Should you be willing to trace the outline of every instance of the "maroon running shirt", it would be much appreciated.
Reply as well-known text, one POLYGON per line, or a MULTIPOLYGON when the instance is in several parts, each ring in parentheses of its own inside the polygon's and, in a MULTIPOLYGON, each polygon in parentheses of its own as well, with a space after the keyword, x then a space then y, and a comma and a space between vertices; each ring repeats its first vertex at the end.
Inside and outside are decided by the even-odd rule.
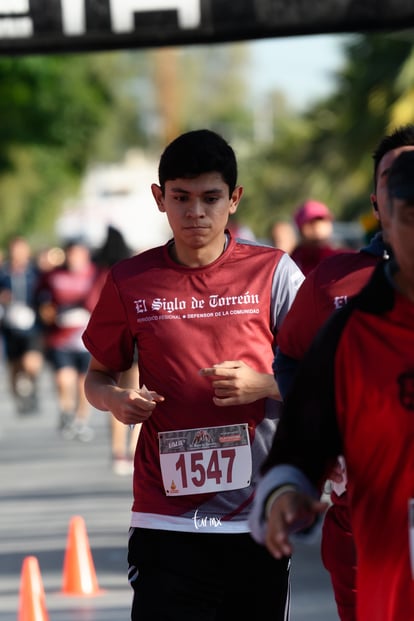
MULTIPOLYGON (((277 333, 303 279, 303 275, 288 255, 272 247, 230 239, 227 248, 217 260, 207 266, 191 268, 175 263, 169 255, 168 245, 150 250, 117 264, 111 271, 84 335, 85 346, 97 360, 114 371, 122 371, 132 366, 135 341, 137 345, 140 383, 166 397, 165 401, 158 404, 153 415, 142 425, 135 460, 132 526, 188 531, 194 531, 194 519, 203 520, 203 525, 221 525, 219 532, 248 532, 247 519, 258 470, 266 455, 274 434, 280 403, 271 399, 262 399, 243 406, 219 407, 214 404, 211 380, 200 375, 198 370, 226 360, 242 360, 260 373, 271 373, 277 333), (248 485, 228 491, 204 492, 206 482, 213 483, 229 476, 231 462, 216 462, 218 452, 213 448, 210 464, 202 463, 202 449, 206 447, 213 432, 204 429, 246 424, 251 445, 252 477, 248 485), (177 448, 177 460, 166 489, 161 473, 160 433, 175 432, 167 442, 171 451, 177 448), (191 471, 185 471, 184 455, 193 433, 201 449, 192 455, 191 471), (198 489, 198 493, 182 494, 186 483, 186 489, 198 489)), ((229 431, 220 436, 225 445, 238 434, 229 431)))

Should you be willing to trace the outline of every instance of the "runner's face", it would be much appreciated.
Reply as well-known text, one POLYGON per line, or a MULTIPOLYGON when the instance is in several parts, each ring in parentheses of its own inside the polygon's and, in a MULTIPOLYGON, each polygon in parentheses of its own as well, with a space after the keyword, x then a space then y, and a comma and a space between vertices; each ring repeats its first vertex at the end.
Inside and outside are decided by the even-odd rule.
POLYGON ((394 198, 391 211, 384 214, 383 223, 385 233, 391 246, 400 271, 400 278, 402 278, 405 286, 408 286, 408 290, 414 295, 414 200, 410 201, 394 198))
POLYGON ((153 193, 161 212, 165 212, 174 235, 176 244, 190 249, 198 249, 207 247, 215 242, 223 233, 228 221, 229 215, 236 211, 242 192, 240 187, 236 188, 231 197, 229 197, 229 188, 219 173, 213 172, 203 174, 195 178, 170 180, 166 182, 164 196, 162 196, 159 186, 153 186, 153 193))

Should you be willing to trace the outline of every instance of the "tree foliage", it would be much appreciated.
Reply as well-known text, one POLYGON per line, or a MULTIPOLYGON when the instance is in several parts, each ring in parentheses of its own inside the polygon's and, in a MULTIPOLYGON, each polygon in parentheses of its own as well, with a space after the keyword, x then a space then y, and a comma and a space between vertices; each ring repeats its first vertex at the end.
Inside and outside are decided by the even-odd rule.
POLYGON ((4 165, 10 164, 9 148, 18 145, 42 145, 62 149, 66 164, 75 171, 83 170, 88 155, 90 142, 99 126, 103 123, 106 111, 111 101, 111 93, 100 72, 98 64, 83 56, 51 56, 47 57, 35 56, 36 57, 6 58, 0 60, 0 132, 1 160, 4 165))
POLYGON ((259 236, 268 236, 269 226, 274 220, 291 215, 294 208, 305 199, 311 197, 324 201, 341 220, 355 220, 370 211, 369 196, 373 189, 372 179, 373 168, 372 153, 384 134, 400 125, 414 121, 414 51, 411 41, 395 35, 376 34, 355 36, 346 44, 344 65, 336 74, 336 86, 333 93, 302 114, 280 119, 272 144, 256 149, 253 162, 248 159, 243 162, 243 170, 248 186, 245 218, 259 236))
POLYGON ((114 79, 114 62, 117 56, 109 54, 80 55, 59 55, 10 58, 5 57, 0 60, 0 210, 3 224, 0 236, 0 243, 15 234, 25 234, 35 238, 47 237, 53 234, 53 224, 64 195, 78 182, 88 162, 97 154, 100 134, 111 116, 119 98, 116 91, 117 83, 114 79))
POLYGON ((354 219, 370 210, 369 194, 372 189, 372 151, 385 132, 413 120, 414 92, 414 50, 410 39, 392 34, 360 35, 348 38, 344 51, 345 60, 337 75, 333 93, 300 113, 293 111, 281 93, 276 92, 260 103, 248 88, 249 57, 246 44, 233 44, 87 54, 0 58, 0 211, 3 225, 0 234, 0 246, 10 234, 23 233, 42 244, 53 237, 55 216, 66 195, 74 192, 87 166, 92 163, 121 160, 127 148, 138 146, 157 156, 166 142, 180 132, 201 127, 209 127, 222 133, 236 149, 240 166, 240 182, 246 187, 239 216, 260 237, 267 237, 272 222, 277 218, 290 216, 297 204, 310 196, 326 202, 340 219, 354 219))

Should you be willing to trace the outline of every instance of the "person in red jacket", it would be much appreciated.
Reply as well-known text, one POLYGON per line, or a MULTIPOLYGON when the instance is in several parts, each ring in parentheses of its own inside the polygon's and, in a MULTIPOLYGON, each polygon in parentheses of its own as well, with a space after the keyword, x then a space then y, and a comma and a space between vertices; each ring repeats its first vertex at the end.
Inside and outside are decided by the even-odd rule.
POLYGON ((398 155, 388 173, 389 200, 381 218, 384 234, 392 249, 392 259, 378 264, 367 285, 344 307, 332 315, 313 341, 300 366, 287 396, 271 450, 262 467, 262 477, 258 485, 250 522, 254 538, 265 546, 276 559, 292 555, 291 533, 311 527, 318 515, 325 511, 327 505, 319 501, 324 483, 339 455, 345 455, 348 477, 347 492, 358 563, 356 577, 356 620, 397 621, 414 618, 414 316, 414 154, 412 150, 398 155))
MULTIPOLYGON (((274 364, 274 369, 282 395, 286 395, 299 362, 304 356, 318 330, 333 312, 346 304, 367 282, 378 262, 389 257, 389 250, 384 241, 382 232, 378 232, 369 244, 357 253, 343 253, 324 260, 306 277, 278 334, 278 348, 274 364)), ((332 483, 331 506, 325 516, 322 534, 322 558, 325 568, 329 571, 338 611, 341 621, 355 621, 355 578, 357 564, 352 529, 350 524, 347 497, 344 484, 332 483)), ((414 125, 407 125, 396 130, 382 139, 374 153, 374 193, 370 196, 376 218, 381 221, 386 208, 387 197, 386 186, 387 174, 392 163, 401 152, 414 149, 414 125)))

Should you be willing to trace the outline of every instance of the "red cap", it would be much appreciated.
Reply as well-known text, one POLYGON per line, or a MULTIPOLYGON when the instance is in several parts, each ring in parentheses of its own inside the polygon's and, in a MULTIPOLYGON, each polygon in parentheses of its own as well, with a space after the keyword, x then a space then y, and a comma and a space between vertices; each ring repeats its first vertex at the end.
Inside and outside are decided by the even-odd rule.
POLYGON ((308 200, 303 203, 297 210, 294 215, 294 219, 298 228, 302 228, 303 225, 308 222, 315 219, 326 219, 333 220, 333 214, 326 205, 320 202, 313 200, 308 200))

